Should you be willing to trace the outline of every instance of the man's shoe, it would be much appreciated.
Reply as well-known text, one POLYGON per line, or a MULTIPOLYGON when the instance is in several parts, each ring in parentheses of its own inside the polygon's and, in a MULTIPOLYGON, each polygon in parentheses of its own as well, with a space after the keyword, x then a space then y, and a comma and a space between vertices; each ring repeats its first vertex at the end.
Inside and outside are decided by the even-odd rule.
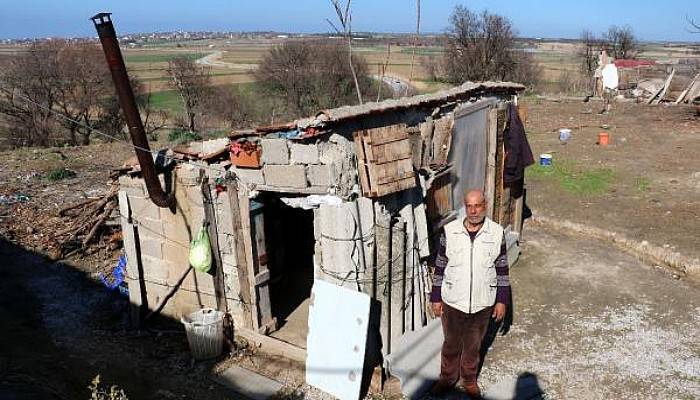
POLYGON ((482 399, 480 387, 476 381, 467 382, 462 380, 458 385, 459 389, 472 399, 482 399))
POLYGON ((430 390, 430 395, 437 397, 444 397, 454 386, 454 384, 451 384, 446 381, 441 379, 436 382, 430 390))

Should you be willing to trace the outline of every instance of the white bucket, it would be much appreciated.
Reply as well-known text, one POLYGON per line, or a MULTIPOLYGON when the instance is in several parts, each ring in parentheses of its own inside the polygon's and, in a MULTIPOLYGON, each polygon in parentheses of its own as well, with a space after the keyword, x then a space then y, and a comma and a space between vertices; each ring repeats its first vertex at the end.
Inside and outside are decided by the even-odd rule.
POLYGON ((224 313, 210 308, 204 308, 182 317, 181 321, 185 327, 186 332, 189 345, 193 358, 197 360, 203 360, 219 356, 222 352, 223 348, 223 325, 224 313))
POLYGON ((559 132, 559 138, 560 142, 564 143, 570 139, 572 131, 570 130, 572 129, 560 129, 559 132))

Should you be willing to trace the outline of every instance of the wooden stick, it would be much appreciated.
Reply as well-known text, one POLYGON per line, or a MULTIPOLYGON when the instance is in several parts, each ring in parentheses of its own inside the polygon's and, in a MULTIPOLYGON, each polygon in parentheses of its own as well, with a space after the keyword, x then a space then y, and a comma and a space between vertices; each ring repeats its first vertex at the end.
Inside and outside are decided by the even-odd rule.
POLYGON ((87 245, 94 236, 99 228, 111 214, 116 207, 116 202, 111 202, 105 209, 102 215, 98 218, 97 222, 93 225, 87 236, 83 240, 83 246, 87 245))
POLYGON ((100 200, 100 198, 90 198, 85 200, 84 200, 75 204, 63 207, 59 212, 59 216, 63 216, 66 212, 80 207, 85 206, 96 201, 100 200))
POLYGON ((184 272, 175 284, 168 292, 159 303, 154 310, 149 313, 144 319, 144 322, 153 316, 159 314, 161 310, 162 310, 169 300, 175 293, 177 291, 188 274, 193 268, 190 264, 188 269, 184 271, 184 272))

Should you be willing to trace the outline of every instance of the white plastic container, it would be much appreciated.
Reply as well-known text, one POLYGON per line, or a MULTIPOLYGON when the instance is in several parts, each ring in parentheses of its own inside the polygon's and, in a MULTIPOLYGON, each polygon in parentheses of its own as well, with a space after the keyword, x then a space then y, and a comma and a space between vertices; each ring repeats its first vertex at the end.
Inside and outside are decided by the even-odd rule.
POLYGON ((192 356, 195 360, 203 360, 216 357, 222 353, 223 347, 223 323, 224 313, 210 308, 204 308, 182 317, 181 321, 185 327, 186 332, 189 345, 192 356))
POLYGON ((560 129, 559 132, 559 138, 560 142, 564 144, 565 143, 570 139, 572 131, 570 130, 572 129, 560 129))

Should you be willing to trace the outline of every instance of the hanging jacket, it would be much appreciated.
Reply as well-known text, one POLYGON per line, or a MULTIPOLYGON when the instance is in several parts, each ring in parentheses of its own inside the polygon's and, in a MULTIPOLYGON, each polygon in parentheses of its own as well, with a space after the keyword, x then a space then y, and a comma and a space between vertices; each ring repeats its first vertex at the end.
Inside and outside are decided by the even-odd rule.
POLYGON ((505 158, 503 175, 504 183, 507 186, 524 178, 524 171, 526 167, 534 163, 534 158, 529 143, 527 139, 522 121, 520 119, 517 106, 511 103, 508 110, 508 125, 504 136, 505 158))

